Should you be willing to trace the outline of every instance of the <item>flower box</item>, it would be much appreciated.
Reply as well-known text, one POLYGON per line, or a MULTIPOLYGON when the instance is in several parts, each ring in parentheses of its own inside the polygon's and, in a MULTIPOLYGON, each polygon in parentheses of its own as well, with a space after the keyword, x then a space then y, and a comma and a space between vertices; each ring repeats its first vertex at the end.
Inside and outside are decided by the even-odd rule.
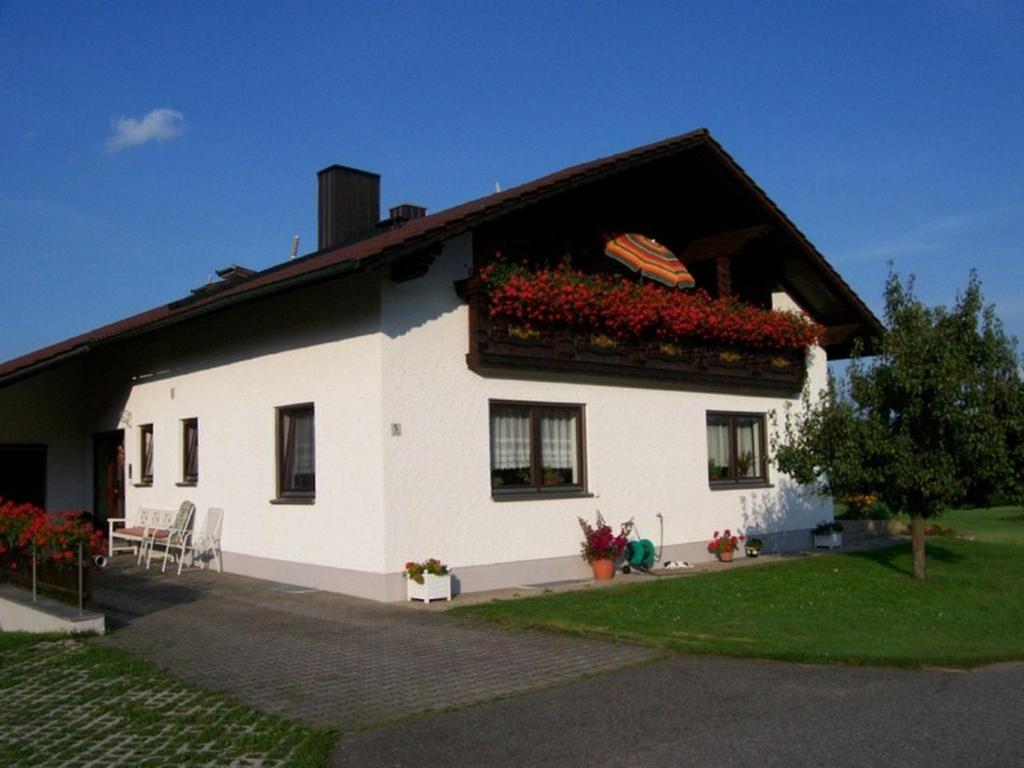
POLYGON ((448 601, 452 600, 451 573, 439 575, 424 573, 423 578, 423 584, 419 584, 411 578, 407 579, 407 596, 409 601, 418 599, 428 603, 433 600, 444 599, 448 601))
POLYGON ((842 532, 834 532, 822 534, 813 534, 814 544, 815 548, 838 549, 842 547, 842 532))
POLYGON ((806 374, 805 352, 801 350, 775 350, 750 348, 707 340, 693 339, 667 341, 611 338, 608 334, 575 332, 562 328, 532 328, 526 331, 523 326, 491 316, 486 284, 476 278, 457 285, 457 290, 468 301, 470 329, 467 364, 474 371, 493 369, 523 369, 574 374, 636 378, 703 384, 740 386, 778 394, 792 395, 800 391, 806 374))

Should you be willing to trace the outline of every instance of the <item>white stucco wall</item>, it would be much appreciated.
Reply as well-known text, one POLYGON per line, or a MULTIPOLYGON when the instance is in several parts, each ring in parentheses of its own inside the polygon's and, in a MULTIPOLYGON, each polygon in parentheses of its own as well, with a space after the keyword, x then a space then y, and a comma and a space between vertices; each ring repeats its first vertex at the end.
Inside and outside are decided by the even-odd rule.
MULTIPOLYGON (((175 508, 186 498, 196 503, 200 520, 210 506, 225 509, 222 543, 227 570, 386 599, 398 597, 402 584, 397 575, 407 560, 437 556, 464 572, 517 563, 558 562, 551 574, 580 569, 578 515, 592 519, 598 509, 614 525, 633 517, 639 535, 661 544, 658 514, 664 519, 664 545, 698 545, 723 527, 758 533, 804 530, 831 513, 831 506, 770 470, 771 488, 711 490, 707 482, 706 414, 708 410, 767 413, 782 408, 783 398, 592 378, 567 380, 530 374, 478 375, 467 367, 468 308, 454 293, 453 282, 469 274, 473 242, 468 234, 452 240, 424 277, 394 284, 384 270, 296 290, 133 339, 0 390, 0 442, 43 443, 49 447, 49 507, 89 507, 92 501, 92 434, 123 428, 128 466, 126 506, 130 513, 140 506, 175 508), (584 408, 588 498, 494 501, 490 490, 489 403, 495 399, 581 404, 584 408), (317 493, 314 504, 276 504, 276 407, 309 402, 315 405, 317 493), (193 487, 182 487, 181 421, 192 417, 199 421, 199 482, 193 487), (154 425, 154 481, 151 487, 139 487, 139 426, 154 425)), ((825 354, 817 348, 810 357, 811 390, 826 386, 825 354)), ((790 297, 778 292, 773 298, 776 308, 796 308, 790 297)), ((499 568, 499 579, 520 579, 499 568)))
POLYGON ((186 497, 196 503, 199 519, 210 506, 226 510, 221 541, 226 553, 333 568, 381 572, 384 566, 380 415, 381 376, 377 275, 335 282, 268 299, 251 308, 189 326, 160 341, 161 350, 150 349, 152 371, 137 367, 130 372, 139 379, 132 385, 122 422, 131 474, 126 495, 126 508, 150 507, 175 508, 186 497), (271 503, 276 495, 276 408, 312 402, 315 410, 316 499, 313 504, 271 503), (199 419, 199 481, 194 487, 182 487, 182 419, 199 419), (140 487, 140 425, 153 424, 155 449, 152 487, 140 487), (208 333, 231 338, 213 339, 192 353, 188 341, 208 333))
MULTIPOLYGON (((592 518, 598 508, 613 525, 633 517, 640 535, 659 543, 658 513, 663 514, 665 545, 707 541, 716 530, 780 531, 805 529, 832 512, 828 504, 770 470, 771 489, 711 490, 707 480, 706 411, 768 412, 782 407, 784 398, 679 389, 667 386, 586 380, 559 381, 500 374, 481 376, 467 368, 468 307, 455 296, 452 281, 467 276, 471 259, 471 239, 466 236, 450 242, 426 276, 411 283, 382 286, 384 422, 401 423, 401 436, 384 438, 388 571, 399 571, 407 560, 436 556, 458 568, 577 555, 581 536, 576 517, 592 518), (489 401, 494 399, 583 404, 585 411, 587 476, 591 498, 496 501, 491 498, 489 463, 489 401)), ((810 360, 812 388, 825 386, 825 352, 816 349, 810 360)), ((776 294, 776 306, 795 307, 785 294, 776 294)))

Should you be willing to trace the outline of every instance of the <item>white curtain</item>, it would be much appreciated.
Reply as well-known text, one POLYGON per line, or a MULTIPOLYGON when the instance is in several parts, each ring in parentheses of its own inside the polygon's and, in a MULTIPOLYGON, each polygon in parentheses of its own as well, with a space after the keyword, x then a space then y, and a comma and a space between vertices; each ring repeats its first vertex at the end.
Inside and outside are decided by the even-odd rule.
POLYGON ((737 418, 737 459, 739 476, 749 478, 760 476, 762 463, 761 450, 761 423, 760 419, 737 418))
POLYGON ((186 479, 196 479, 198 476, 198 424, 195 420, 191 422, 186 422, 184 430, 184 462, 185 464, 184 475, 186 479))
POLYGON ((314 415, 312 410, 299 411, 282 413, 282 442, 284 449, 284 490, 313 490, 315 486, 315 454, 314 415))
POLYGON ((509 406, 493 406, 491 410, 491 469, 500 470, 529 468, 531 464, 530 414, 528 409, 509 406))
POLYGON ((731 454, 730 432, 728 419, 719 419, 709 418, 707 428, 708 459, 718 467, 728 468, 730 464, 731 454))
POLYGON ((577 480, 577 434, 576 411, 571 409, 546 409, 540 417, 541 461, 544 468, 567 469, 571 470, 573 483, 577 480))
POLYGON ((152 478, 153 474, 153 430, 151 426, 142 431, 141 435, 142 439, 142 478, 152 478))

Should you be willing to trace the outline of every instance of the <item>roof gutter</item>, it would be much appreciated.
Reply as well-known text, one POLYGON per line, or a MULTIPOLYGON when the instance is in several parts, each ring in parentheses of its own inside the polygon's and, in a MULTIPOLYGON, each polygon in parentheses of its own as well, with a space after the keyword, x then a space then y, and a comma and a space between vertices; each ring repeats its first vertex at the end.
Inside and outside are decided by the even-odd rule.
POLYGON ((108 343, 114 343, 210 314, 273 294, 301 287, 307 284, 358 271, 364 265, 362 260, 352 260, 332 265, 310 272, 233 295, 217 297, 212 301, 111 337, 107 340, 94 343, 93 346, 102 346, 108 343))
POLYGON ((271 294, 299 287, 305 284, 357 271, 363 264, 361 260, 353 260, 328 266, 322 269, 230 296, 222 296, 189 310, 182 311, 163 319, 154 321, 125 332, 115 334, 103 339, 91 340, 71 350, 0 376, 0 387, 6 386, 83 355, 93 350, 213 313, 227 308, 258 299, 271 294))
POLYGON ((4 387, 23 379, 31 377, 48 369, 82 356, 91 350, 90 344, 84 344, 47 359, 19 369, 0 377, 0 387, 4 387))

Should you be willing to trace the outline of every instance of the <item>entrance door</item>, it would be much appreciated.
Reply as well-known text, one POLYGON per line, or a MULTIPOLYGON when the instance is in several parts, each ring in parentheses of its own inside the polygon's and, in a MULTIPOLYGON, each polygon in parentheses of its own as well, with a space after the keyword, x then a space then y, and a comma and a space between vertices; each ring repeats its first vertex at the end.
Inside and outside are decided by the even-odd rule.
POLYGON ((45 445, 0 445, 0 498, 18 503, 30 503, 40 507, 45 507, 46 499, 46 462, 47 454, 45 445))
POLYGON ((124 436, 123 429, 94 435, 93 451, 94 463, 94 490, 93 519, 95 527, 106 530, 108 518, 123 518, 124 504, 124 436))

